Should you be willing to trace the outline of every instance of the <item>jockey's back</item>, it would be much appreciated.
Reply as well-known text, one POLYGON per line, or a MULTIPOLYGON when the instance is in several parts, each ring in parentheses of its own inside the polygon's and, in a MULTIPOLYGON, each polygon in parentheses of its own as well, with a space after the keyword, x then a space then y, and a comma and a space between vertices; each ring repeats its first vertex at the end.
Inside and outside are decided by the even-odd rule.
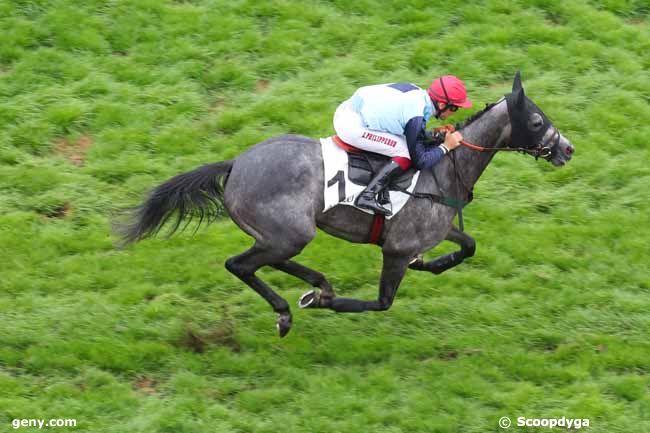
POLYGON ((388 132, 398 135, 403 135, 405 127, 409 120, 415 117, 422 116, 426 122, 433 115, 433 107, 426 91, 411 83, 392 83, 360 87, 351 98, 353 109, 360 114, 369 129, 388 132))

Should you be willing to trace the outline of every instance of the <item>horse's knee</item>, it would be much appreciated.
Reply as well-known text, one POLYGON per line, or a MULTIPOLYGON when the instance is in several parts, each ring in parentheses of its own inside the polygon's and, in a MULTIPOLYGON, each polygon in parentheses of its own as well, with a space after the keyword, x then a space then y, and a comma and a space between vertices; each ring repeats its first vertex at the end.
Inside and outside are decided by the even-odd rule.
POLYGON ((475 254, 476 248, 476 243, 474 239, 470 236, 454 227, 447 235, 446 239, 453 242, 457 244, 461 247, 461 251, 464 258, 471 257, 475 254))
POLYGON ((463 250, 464 257, 471 257, 475 254, 476 248, 476 243, 474 239, 468 236, 467 237, 463 242, 461 246, 462 252, 463 250))

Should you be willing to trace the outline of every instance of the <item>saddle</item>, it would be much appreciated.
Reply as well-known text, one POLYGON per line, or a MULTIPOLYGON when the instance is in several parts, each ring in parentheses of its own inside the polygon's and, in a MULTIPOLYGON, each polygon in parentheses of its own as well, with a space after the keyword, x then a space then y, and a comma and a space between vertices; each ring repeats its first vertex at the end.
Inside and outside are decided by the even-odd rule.
MULTIPOLYGON (((390 157, 372 152, 365 151, 350 145, 342 140, 335 134, 332 139, 336 145, 348 153, 348 176, 351 181, 359 185, 366 186, 375 175, 390 159, 390 157)), ((401 175, 391 181, 388 188, 381 194, 380 203, 385 204, 389 201, 381 202, 388 199, 388 190, 401 191, 405 191, 410 185, 413 177, 417 171, 411 167, 401 175)))

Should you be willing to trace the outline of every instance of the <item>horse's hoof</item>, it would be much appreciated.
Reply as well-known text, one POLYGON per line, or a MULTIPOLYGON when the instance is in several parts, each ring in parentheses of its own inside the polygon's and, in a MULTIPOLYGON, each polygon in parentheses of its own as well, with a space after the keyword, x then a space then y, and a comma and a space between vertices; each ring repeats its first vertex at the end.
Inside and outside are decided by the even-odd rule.
POLYGON ((315 290, 310 290, 302 295, 299 300, 298 304, 301 309, 317 307, 318 305, 318 295, 315 290))
POLYGON ((283 337, 287 335, 291 328, 292 322, 292 318, 290 313, 284 313, 280 314, 276 323, 276 326, 280 337, 283 337))

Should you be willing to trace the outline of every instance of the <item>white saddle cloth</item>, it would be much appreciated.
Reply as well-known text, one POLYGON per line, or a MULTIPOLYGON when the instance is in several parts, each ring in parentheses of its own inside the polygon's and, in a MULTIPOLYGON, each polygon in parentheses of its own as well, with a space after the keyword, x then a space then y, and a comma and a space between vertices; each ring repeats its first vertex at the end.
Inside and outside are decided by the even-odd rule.
MULTIPOLYGON (((324 164, 324 206, 323 213, 337 205, 346 205, 355 207, 354 202, 357 196, 366 186, 356 184, 348 178, 348 154, 342 149, 334 143, 331 137, 320 139, 324 164)), ((385 218, 390 219, 398 213, 404 206, 410 197, 408 194, 398 191, 390 191, 390 199, 392 206, 392 215, 385 218)), ((415 173, 407 190, 411 194, 415 188, 420 172, 415 173)), ((373 214, 373 212, 363 209, 357 208, 368 214, 373 214)))

